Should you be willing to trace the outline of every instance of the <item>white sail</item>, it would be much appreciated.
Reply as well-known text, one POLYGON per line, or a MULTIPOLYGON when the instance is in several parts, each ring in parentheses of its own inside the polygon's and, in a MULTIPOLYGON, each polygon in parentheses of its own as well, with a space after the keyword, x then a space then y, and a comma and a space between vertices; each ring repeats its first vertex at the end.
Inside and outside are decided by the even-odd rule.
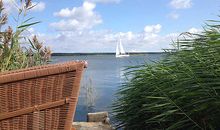
POLYGON ((120 40, 120 45, 119 43, 120 47, 119 50, 120 48, 120 54, 125 54, 125 52, 121 42, 121 38, 120 40))
POLYGON ((118 43, 117 42, 116 51, 116 56, 117 58, 122 57, 127 57, 130 55, 126 54, 126 51, 125 53, 124 49, 121 42, 121 37, 118 43))
POLYGON ((119 45, 117 42, 116 51, 116 57, 120 54, 119 45))

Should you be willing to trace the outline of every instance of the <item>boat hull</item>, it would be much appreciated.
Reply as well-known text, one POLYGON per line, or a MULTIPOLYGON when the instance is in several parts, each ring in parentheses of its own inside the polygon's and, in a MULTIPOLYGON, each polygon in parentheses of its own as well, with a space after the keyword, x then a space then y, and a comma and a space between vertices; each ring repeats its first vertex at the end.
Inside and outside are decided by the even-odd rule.
POLYGON ((129 57, 129 55, 125 55, 127 54, 123 55, 116 55, 116 59, 117 58, 129 57))

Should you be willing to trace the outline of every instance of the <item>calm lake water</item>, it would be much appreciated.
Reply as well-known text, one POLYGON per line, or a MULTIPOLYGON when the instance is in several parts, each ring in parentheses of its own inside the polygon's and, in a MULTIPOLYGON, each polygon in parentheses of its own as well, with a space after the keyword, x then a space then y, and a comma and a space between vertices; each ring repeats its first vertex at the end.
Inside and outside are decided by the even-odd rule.
POLYGON ((111 107, 110 109, 111 104, 113 101, 115 96, 114 96, 121 83, 123 82, 124 78, 123 73, 124 73, 123 69, 127 66, 131 66, 138 65, 145 63, 152 63, 152 61, 157 61, 161 59, 164 55, 165 54, 145 54, 141 55, 133 55, 129 57, 121 58, 115 58, 115 55, 93 55, 71 56, 53 56, 52 58, 52 62, 55 63, 68 61, 75 60, 87 60, 88 62, 88 67, 85 71, 81 82, 81 86, 80 95, 75 116, 75 121, 85 121, 86 119, 86 115, 88 112, 92 112, 107 111, 111 112, 111 107))

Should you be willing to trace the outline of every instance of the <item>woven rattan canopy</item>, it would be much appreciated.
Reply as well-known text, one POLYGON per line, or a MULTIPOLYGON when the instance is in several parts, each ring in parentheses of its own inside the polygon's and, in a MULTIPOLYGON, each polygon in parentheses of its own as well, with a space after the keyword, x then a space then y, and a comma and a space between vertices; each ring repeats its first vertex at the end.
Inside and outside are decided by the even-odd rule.
POLYGON ((81 76, 83 71, 85 67, 85 62, 67 62, 65 63, 48 65, 40 66, 24 69, 19 70, 0 73, 0 130, 64 130, 70 130, 73 119, 78 98, 81 76))

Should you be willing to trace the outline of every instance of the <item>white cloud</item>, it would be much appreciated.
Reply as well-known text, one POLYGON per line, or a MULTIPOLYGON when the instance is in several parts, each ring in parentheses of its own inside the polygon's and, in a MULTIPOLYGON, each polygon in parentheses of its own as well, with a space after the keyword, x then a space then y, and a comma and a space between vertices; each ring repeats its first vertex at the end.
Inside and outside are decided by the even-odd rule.
POLYGON ((175 20, 179 18, 179 14, 175 12, 171 12, 173 13, 168 14, 168 17, 175 20))
MULTIPOLYGON (((4 11, 8 14, 13 12, 16 11, 18 12, 18 7, 22 6, 21 5, 20 3, 14 0, 3 0, 4 7, 5 9, 4 11)), ((44 10, 46 6, 47 5, 43 2, 32 2, 32 5, 37 5, 31 9, 31 11, 38 12, 40 12, 44 10)))
POLYGON ((113 32, 108 30, 96 31, 91 30, 75 31, 59 31, 59 34, 55 35, 42 35, 41 38, 47 45, 51 46, 53 52, 70 52, 68 53, 75 52, 115 52, 116 45, 119 39, 119 35, 121 35, 122 42, 124 47, 127 52, 150 51, 148 52, 162 51, 162 49, 166 48, 171 48, 170 44, 172 44, 172 39, 176 40, 176 38, 177 34, 164 35, 160 35, 159 32, 160 32, 162 27, 159 23, 155 25, 148 25, 142 30, 146 30, 138 33, 136 33, 131 31, 125 32, 113 32))
POLYGON ((13 4, 16 2, 13 0, 3 0, 4 8, 4 13, 8 13, 7 14, 11 12, 12 12, 12 11, 14 7, 13 4))
POLYGON ((102 3, 106 4, 113 3, 118 3, 122 0, 85 0, 87 1, 97 3, 102 3))
MULTIPOLYGON (((4 4, 11 3, 11 0, 3 0, 3 2, 4 4)), ((14 0, 12 0, 12 1, 13 1, 14 0)))
POLYGON ((146 34, 147 33, 159 33, 161 30, 162 26, 159 24, 155 24, 157 25, 149 25, 145 26, 144 30, 146 34))
POLYGON ((37 5, 35 7, 31 9, 31 11, 40 12, 44 10, 46 6, 47 5, 43 2, 38 2, 40 3, 34 2, 32 2, 32 5, 37 5))
POLYGON ((31 27, 31 28, 28 29, 28 32, 32 33, 31 34, 35 32, 35 29, 31 27))
POLYGON ((183 9, 190 8, 192 5, 192 0, 172 0, 170 3, 171 6, 176 9, 183 9))
POLYGON ((202 31, 203 30, 199 29, 193 27, 189 29, 188 32, 195 34, 201 33, 202 31))
POLYGON ((3 0, 3 4, 11 4, 15 2, 15 0, 3 0))
POLYGON ((71 9, 68 8, 62 9, 58 12, 55 12, 54 15, 55 16, 63 18, 58 22, 51 23, 50 26, 56 29, 56 30, 65 31, 74 31, 79 30, 90 29, 94 27, 94 26, 102 23, 102 20, 100 15, 94 11, 96 4, 89 2, 85 1, 81 7, 75 7, 71 9))
POLYGON ((119 38, 119 36, 125 39, 130 40, 134 40, 132 39, 136 36, 135 35, 133 32, 129 31, 127 32, 122 33, 124 32, 120 32, 116 35, 118 35, 119 38))
MULTIPOLYGON (((46 44, 52 48, 53 52, 64 52, 68 53, 85 52, 115 52, 115 50, 117 43, 119 39, 119 32, 103 31, 85 31, 80 33, 74 32, 60 32, 59 34, 52 36, 54 35, 47 35, 41 36, 41 40, 45 41, 46 44)), ((144 39, 146 38, 144 33, 133 33, 132 31, 132 39, 129 39, 129 32, 123 32, 124 36, 121 36, 123 46, 124 46, 125 51, 130 52, 141 52, 145 51, 152 52, 162 51, 162 49, 164 49, 171 48, 170 44, 172 44, 172 39, 173 37, 165 35, 166 36, 158 35, 156 36, 158 37, 150 37, 149 35, 149 39, 144 39)))

